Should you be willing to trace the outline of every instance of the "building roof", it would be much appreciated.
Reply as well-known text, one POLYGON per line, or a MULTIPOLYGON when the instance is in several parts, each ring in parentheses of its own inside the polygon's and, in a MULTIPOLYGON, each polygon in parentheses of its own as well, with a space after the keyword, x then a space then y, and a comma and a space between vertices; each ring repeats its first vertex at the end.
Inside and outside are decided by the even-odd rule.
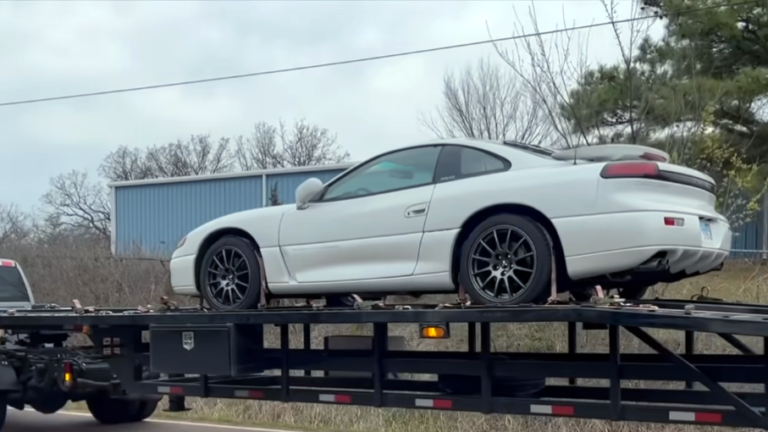
POLYGON ((108 183, 108 187, 114 188, 150 185, 188 182, 212 180, 220 180, 224 179, 270 175, 300 173, 339 170, 345 170, 355 165, 357 163, 345 163, 343 164, 306 166, 274 169, 253 171, 244 171, 214 174, 176 177, 126 181, 112 182, 108 183))

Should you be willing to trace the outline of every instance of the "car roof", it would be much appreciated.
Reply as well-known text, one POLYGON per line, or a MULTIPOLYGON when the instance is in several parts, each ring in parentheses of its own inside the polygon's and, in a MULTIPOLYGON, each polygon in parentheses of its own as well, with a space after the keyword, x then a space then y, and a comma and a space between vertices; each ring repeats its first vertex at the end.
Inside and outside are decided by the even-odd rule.
POLYGON ((509 159, 516 168, 546 165, 561 164, 562 162, 552 159, 509 145, 505 145, 502 140, 494 140, 471 138, 448 138, 446 139, 436 139, 421 142, 402 147, 401 149, 426 145, 436 145, 440 144, 447 145, 459 145, 476 148, 494 153, 509 159))

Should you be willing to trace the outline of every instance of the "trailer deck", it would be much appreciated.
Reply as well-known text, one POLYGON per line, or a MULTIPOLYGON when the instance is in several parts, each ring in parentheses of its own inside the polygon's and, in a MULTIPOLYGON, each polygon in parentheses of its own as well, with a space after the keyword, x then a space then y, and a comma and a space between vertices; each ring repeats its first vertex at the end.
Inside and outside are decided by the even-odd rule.
POLYGON ((365 305, 361 307, 332 309, 313 306, 280 307, 248 312, 216 312, 193 308, 179 308, 166 302, 157 309, 142 308, 130 309, 64 308, 53 305, 0 313, 0 327, 20 334, 47 330, 88 331, 94 344, 92 355, 99 355, 114 373, 111 392, 116 395, 169 395, 174 409, 183 409, 183 397, 224 398, 478 412, 660 423, 701 424, 768 429, 766 384, 768 377, 768 306, 708 300, 650 300, 626 302, 608 299, 597 303, 571 303, 540 306, 491 307, 460 304, 365 305), (532 322, 568 323, 563 342, 568 352, 500 352, 492 349, 491 324, 532 322), (451 324, 467 323, 471 329, 464 351, 388 350, 389 324, 418 324, 426 335, 450 334, 451 324), (371 324, 370 349, 312 349, 310 342, 311 326, 335 324, 371 324), (604 353, 582 353, 577 350, 578 331, 608 332, 608 350, 604 353), (696 353, 695 334, 712 333, 732 346, 732 354, 696 353), (645 329, 677 330, 685 335, 682 349, 666 346, 645 329), (264 342, 264 326, 277 326, 281 346, 269 349, 264 342), (622 353, 622 338, 636 338, 650 353, 622 353), (302 325, 300 348, 292 348, 289 325, 302 325), (763 348, 745 342, 739 336, 761 337, 763 348), (436 380, 420 379, 423 374, 436 375, 436 380), (655 388, 646 387, 650 381, 657 382, 655 388), (607 380, 607 385, 599 385, 595 380, 607 380))

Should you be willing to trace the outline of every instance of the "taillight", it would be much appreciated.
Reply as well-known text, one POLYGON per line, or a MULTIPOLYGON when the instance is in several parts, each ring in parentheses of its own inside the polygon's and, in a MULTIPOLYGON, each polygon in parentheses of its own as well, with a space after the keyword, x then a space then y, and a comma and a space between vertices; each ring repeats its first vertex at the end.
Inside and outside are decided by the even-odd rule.
POLYGON ((609 163, 604 166, 601 172, 601 177, 606 178, 630 178, 657 177, 659 174, 659 168, 657 163, 653 162, 619 162, 609 163))

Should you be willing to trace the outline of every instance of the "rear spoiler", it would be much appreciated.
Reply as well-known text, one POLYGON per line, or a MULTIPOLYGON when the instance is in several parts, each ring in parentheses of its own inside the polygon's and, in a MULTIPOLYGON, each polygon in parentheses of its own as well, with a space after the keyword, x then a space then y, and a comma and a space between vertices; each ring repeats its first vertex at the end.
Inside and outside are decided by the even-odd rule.
POLYGON ((585 160, 593 162, 604 162, 634 160, 646 160, 660 162, 669 162, 670 156, 665 152, 651 147, 631 144, 604 144, 600 145, 587 146, 557 151, 550 156, 554 159, 566 161, 569 160, 585 160))

